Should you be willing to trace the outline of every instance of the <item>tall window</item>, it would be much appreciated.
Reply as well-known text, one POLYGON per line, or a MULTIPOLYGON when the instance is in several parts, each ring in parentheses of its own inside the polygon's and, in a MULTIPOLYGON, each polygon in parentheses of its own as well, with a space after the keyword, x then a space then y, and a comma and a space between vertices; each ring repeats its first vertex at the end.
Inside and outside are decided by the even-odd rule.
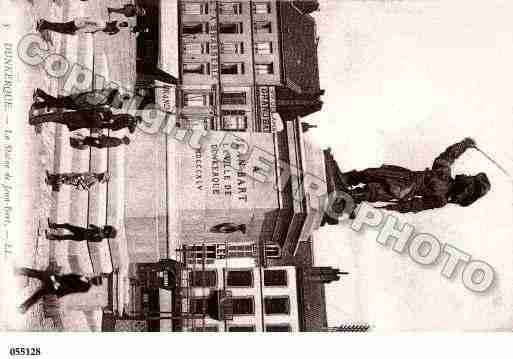
POLYGON ((264 273, 264 286, 271 287, 282 287, 287 286, 287 270, 283 270, 279 269, 281 270, 265 270, 264 273))
POLYGON ((260 75, 274 74, 274 64, 272 63, 267 63, 261 64, 263 63, 259 64, 255 64, 255 72, 260 75))
POLYGON ((244 74, 245 72, 245 67, 243 62, 239 62, 235 63, 222 63, 221 66, 221 74, 227 75, 231 75, 244 74))
POLYGON ((272 54, 273 51, 272 42, 256 42, 255 45, 255 53, 261 55, 272 54))
POLYGON ((247 102, 246 97, 246 93, 244 92, 223 92, 221 96, 221 101, 223 105, 245 105, 247 102))
POLYGON ((271 12, 271 7, 269 2, 258 2, 253 4, 253 9, 256 15, 257 14, 267 14, 271 12))
POLYGON ((209 74, 210 72, 210 65, 207 63, 186 62, 185 62, 183 64, 183 73, 186 74, 209 74))
POLYGON ((233 297, 232 300, 233 310, 233 314, 236 315, 250 315, 254 314, 255 310, 254 309, 254 302, 253 297, 233 297))
POLYGON ((191 3, 186 2, 188 3, 183 3, 182 7, 184 16, 185 15, 197 15, 208 14, 208 3, 199 2, 191 3))
POLYGON ((288 295, 287 297, 266 297, 264 300, 264 310, 266 315, 271 315, 290 314, 290 301, 288 295))
POLYGON ((255 29, 256 33, 271 33, 272 31, 272 26, 271 22, 267 21, 256 21, 255 24, 255 29))
POLYGON ((184 92, 183 97, 183 106, 186 107, 205 107, 209 105, 209 99, 210 95, 209 93, 189 92, 184 92))
MULTIPOLYGON (((193 114, 189 115, 187 114, 183 114, 180 116, 182 120, 181 122, 183 127, 189 129, 195 129, 202 128, 206 130, 209 128, 209 123, 211 119, 207 114, 193 114)), ((201 264, 205 263, 206 264, 214 264, 214 259, 209 257, 208 253, 206 258, 204 258, 200 255, 197 257, 190 256, 187 258, 187 262, 192 264, 194 263, 201 264)))
POLYGON ((265 256, 268 258, 280 258, 281 256, 281 250, 279 245, 275 244, 265 244, 265 256))
POLYGON ((223 110, 221 120, 221 126, 223 130, 230 131, 245 131, 247 128, 247 119, 246 112, 241 110, 223 110))
POLYGON ((225 34, 238 34, 243 33, 243 24, 241 23, 220 23, 219 25, 219 29, 220 33, 225 34))
POLYGON ((183 23, 182 27, 183 31, 183 34, 190 35, 195 35, 204 33, 208 33, 209 28, 207 23, 189 22, 191 23, 183 23))
POLYGON ((244 52, 244 43, 240 42, 222 42, 221 45, 221 53, 224 54, 243 54, 244 52))
POLYGON ((226 286, 231 287, 253 287, 253 270, 229 270, 226 274, 226 286))
POLYGON ((229 2, 225 3, 221 3, 219 8, 220 10, 220 14, 225 15, 237 15, 242 14, 242 4, 239 2, 229 2))
POLYGON ((198 271, 192 271, 188 273, 189 282, 191 287, 202 287, 207 288, 216 287, 217 283, 217 272, 214 270, 200 270, 198 271))
MULTIPOLYGON (((230 244, 228 247, 228 258, 236 258, 255 257, 255 246, 252 244, 230 244)), ((224 115, 245 116, 245 111, 241 110, 224 110, 223 113, 224 115)))
POLYGON ((266 325, 265 328, 266 332, 291 332, 291 326, 288 324, 272 324, 270 325, 266 325))
POLYGON ((208 309, 208 298, 204 297, 197 297, 195 298, 191 298, 189 302, 189 313, 192 314, 206 314, 208 309))
POLYGON ((184 54, 187 55, 197 55, 208 54, 210 48, 209 43, 202 43, 197 42, 193 43, 184 43, 183 46, 184 54))
POLYGON ((228 329, 229 332, 255 332, 255 326, 251 325, 230 325, 228 329))
POLYGON ((209 259, 216 259, 216 245, 190 245, 185 247, 186 253, 186 257, 190 259, 198 260, 209 259))

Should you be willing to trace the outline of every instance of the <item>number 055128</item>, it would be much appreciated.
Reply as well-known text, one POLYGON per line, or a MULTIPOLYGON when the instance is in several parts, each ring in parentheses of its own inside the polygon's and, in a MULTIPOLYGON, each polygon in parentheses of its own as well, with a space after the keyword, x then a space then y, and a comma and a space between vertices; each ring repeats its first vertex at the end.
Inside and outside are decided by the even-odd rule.
POLYGON ((9 350, 9 355, 12 356, 37 356, 41 354, 41 351, 39 347, 10 347, 9 350))

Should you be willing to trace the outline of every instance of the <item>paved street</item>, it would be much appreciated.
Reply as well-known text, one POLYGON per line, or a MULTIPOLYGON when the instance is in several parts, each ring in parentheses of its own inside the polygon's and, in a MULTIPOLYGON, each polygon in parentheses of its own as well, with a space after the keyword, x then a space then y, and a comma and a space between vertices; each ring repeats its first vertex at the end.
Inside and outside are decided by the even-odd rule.
MULTIPOLYGON (((69 146, 69 133, 66 126, 51 124, 44 124, 39 134, 28 124, 25 117, 19 119, 25 121, 23 129, 25 145, 25 186, 33 190, 24 192, 25 233, 18 265, 45 270, 50 264, 63 272, 88 273, 109 273, 116 269, 126 271, 127 248, 123 230, 124 198, 124 148, 75 150, 69 146), (110 224, 119 229, 117 238, 98 244, 51 242, 46 240, 47 218, 60 223, 67 222, 81 226, 110 224), (64 185, 59 192, 53 192, 45 183, 45 171, 62 173, 87 171, 102 172, 107 170, 112 174, 110 183, 96 186, 89 192, 72 191, 64 185)), ((107 83, 113 82, 130 92, 135 82, 135 36, 126 30, 114 36, 86 34, 77 36, 52 34, 51 52, 63 55, 70 64, 78 63, 90 69, 94 67, 95 73, 104 76, 107 83)), ((106 302, 106 289, 105 285, 86 294, 71 295, 59 301, 51 297, 33 307, 26 315, 12 314, 13 330, 39 330, 95 331, 101 329, 101 308, 106 302)), ((53 21, 64 21, 81 16, 90 16, 94 18, 107 18, 106 6, 118 7, 125 2, 92 0, 86 2, 70 0, 55 1, 47 0, 25 1, 19 8, 20 21, 17 30, 19 38, 25 34, 34 32, 37 19, 44 18, 53 21)), ((25 65, 20 77, 25 89, 18 111, 28 115, 34 88, 39 87, 53 95, 62 93, 66 81, 48 77, 41 66, 33 67, 25 65)), ((39 284, 37 280, 17 279, 17 284, 21 289, 17 298, 18 304, 36 290, 39 284)), ((118 131, 110 136, 123 137, 126 131, 118 131)), ((134 24, 135 19, 129 19, 129 23, 134 24)))

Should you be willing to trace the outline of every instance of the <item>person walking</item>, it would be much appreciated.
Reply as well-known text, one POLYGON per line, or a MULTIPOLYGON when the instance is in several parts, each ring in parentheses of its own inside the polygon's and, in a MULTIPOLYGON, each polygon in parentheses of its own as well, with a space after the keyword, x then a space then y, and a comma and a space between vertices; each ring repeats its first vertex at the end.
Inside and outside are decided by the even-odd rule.
POLYGON ((102 284, 102 276, 96 276, 90 277, 73 273, 60 275, 55 273, 27 268, 19 268, 15 270, 16 274, 40 280, 41 284, 38 290, 35 292, 19 306, 19 310, 21 313, 25 313, 35 304, 46 295, 55 295, 60 298, 70 294, 88 292, 93 285, 98 286, 102 284))
POLYGON ((108 7, 107 10, 110 16, 111 13, 116 13, 121 14, 128 18, 136 16, 142 16, 146 15, 146 10, 143 8, 139 6, 132 4, 126 4, 121 8, 112 8, 108 7))
POLYGON ((112 36, 120 32, 120 28, 128 28, 128 23, 126 22, 95 20, 88 17, 82 17, 66 22, 53 22, 43 19, 38 20, 36 27, 37 32, 50 31, 70 35, 74 35, 82 33, 93 33, 102 32, 112 36))
POLYGON ((94 185, 108 182, 110 178, 109 172, 97 173, 88 172, 78 173, 60 173, 52 174, 47 171, 45 180, 46 184, 52 186, 52 190, 58 192, 60 189, 61 185, 66 185, 71 186, 78 190, 89 191, 94 185))
POLYGON ((125 128, 129 129, 130 133, 134 132, 138 123, 143 119, 139 116, 135 117, 129 114, 113 114, 109 108, 105 107, 100 107, 102 108, 79 110, 59 113, 50 113, 29 117, 29 123, 34 126, 49 122, 59 123, 67 126, 70 132, 85 128, 99 130, 103 129, 118 130, 125 128))
POLYGON ((96 242, 100 242, 104 239, 112 239, 116 237, 118 231, 113 226, 109 225, 101 226, 101 227, 91 224, 86 228, 67 223, 57 224, 59 223, 54 223, 49 220, 48 221, 49 228, 54 230, 61 229, 65 229, 72 234, 59 234, 47 233, 47 239, 59 241, 66 240, 79 241, 96 242))
POLYGON ((130 144, 130 139, 126 136, 120 139, 120 138, 103 135, 97 136, 85 136, 81 134, 76 134, 72 137, 70 137, 70 143, 71 147, 81 150, 86 150, 87 146, 91 147, 100 148, 106 148, 117 147, 123 144, 128 145, 130 144))
POLYGON ((104 88, 66 96, 60 96, 56 97, 49 94, 37 87, 33 95, 33 102, 32 109, 37 110, 45 108, 52 108, 72 110, 97 109, 106 106, 112 108, 121 109, 124 101, 128 101, 131 97, 126 94, 121 98, 118 88, 104 88))

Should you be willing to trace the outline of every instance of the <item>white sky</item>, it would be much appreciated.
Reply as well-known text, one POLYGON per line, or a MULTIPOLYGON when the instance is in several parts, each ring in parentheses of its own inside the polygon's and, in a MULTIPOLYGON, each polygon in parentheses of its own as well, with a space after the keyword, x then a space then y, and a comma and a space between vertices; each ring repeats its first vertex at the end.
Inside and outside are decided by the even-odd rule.
MULTIPOLYGON (((318 22, 321 87, 326 89, 324 110, 310 117, 309 121, 320 126, 310 133, 319 144, 331 146, 342 170, 380 166, 383 162, 419 169, 430 167, 434 158, 449 145, 467 136, 474 137, 479 145, 491 154, 513 173, 513 102, 513 23, 511 19, 513 3, 505 1, 470 2, 464 1, 346 1, 324 0, 316 17, 318 22)), ((423 269, 411 260, 377 244, 374 240, 376 233, 360 236, 350 233, 347 224, 322 230, 317 237, 318 263, 335 265, 352 273, 340 282, 327 286, 329 323, 368 321, 378 329, 502 329, 513 327, 513 214, 512 183, 475 151, 469 151, 457 163, 453 173, 486 171, 492 182, 492 190, 486 197, 470 208, 447 207, 443 209, 402 217, 422 232, 428 232, 470 254, 491 264, 497 272, 497 285, 486 295, 475 295, 464 288, 459 277, 451 281, 440 277, 441 265, 423 269)))

